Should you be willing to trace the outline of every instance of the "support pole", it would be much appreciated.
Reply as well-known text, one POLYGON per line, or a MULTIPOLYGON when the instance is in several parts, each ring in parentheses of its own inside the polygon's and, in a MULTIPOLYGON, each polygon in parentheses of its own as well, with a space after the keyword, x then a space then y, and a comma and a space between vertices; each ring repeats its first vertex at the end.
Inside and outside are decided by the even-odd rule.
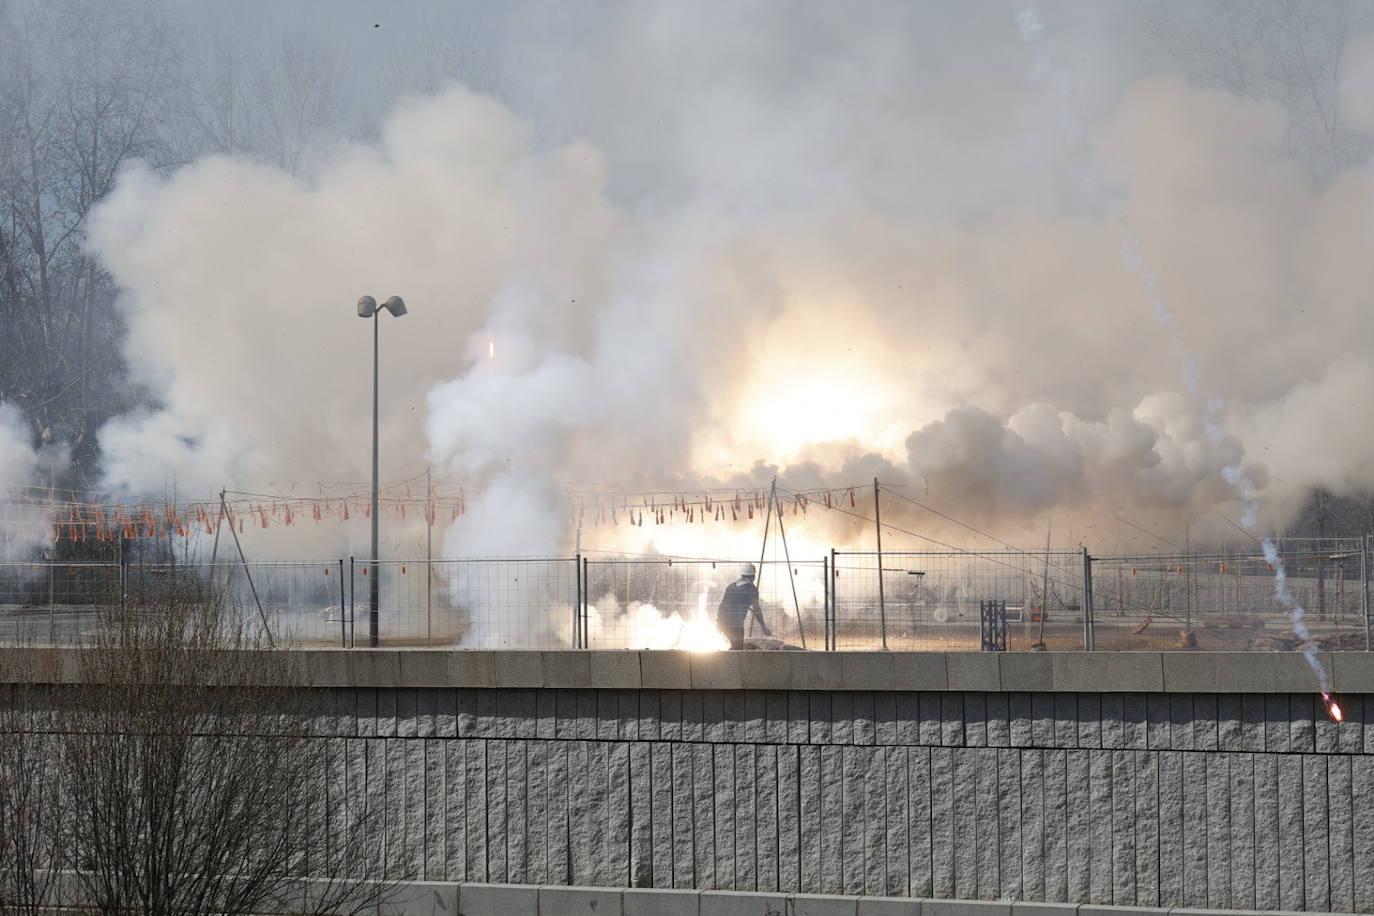
POLYGON ((887 626, 883 577, 883 563, 879 490, 879 479, 875 477, 873 481, 875 504, 875 526, 877 550, 877 577, 882 645, 883 650, 888 649, 887 626))
MULTIPOLYGON (((800 609, 795 583, 795 578, 790 560, 790 553, 786 539, 783 521, 783 513, 779 509, 778 514, 779 536, 784 548, 784 553, 794 604, 794 610, 796 614, 802 648, 807 648, 807 644, 804 623, 800 609)), ((777 484, 774 483, 774 491, 777 484)))
POLYGON ((379 402, 379 383, 378 379, 379 365, 379 310, 372 315, 374 323, 374 353, 372 439, 371 531, 370 535, 371 563, 369 589, 369 646, 376 649, 379 645, 379 515, 379 424, 378 420, 379 402))
POLYGON ((837 550, 832 547, 830 553, 830 560, 827 581, 830 622, 830 644, 829 648, 833 651, 838 649, 838 579, 837 550))
MULTIPOLYGON (((776 488, 776 476, 771 487, 767 506, 765 512, 765 528, 762 542, 760 558, 757 570, 757 581, 761 583, 763 575, 763 567, 769 530, 771 524, 776 488)), ((747 633, 752 630, 752 624, 754 615, 750 613, 746 617, 745 625, 747 633)))
MULTIPOLYGON (((230 528, 241 562, 247 580, 268 640, 269 647, 275 648, 275 643, 248 565, 236 530, 231 524, 230 528)), ((221 512, 227 511, 224 499, 224 492, 221 491, 221 512)))
MULTIPOLYGON (((830 652, 830 556, 823 556, 820 560, 820 597, 822 597, 822 604, 820 604, 820 629, 822 629, 822 643, 825 651, 830 652)), ((830 548, 832 552, 835 548, 830 548)))
POLYGON ((572 614, 572 636, 571 643, 574 648, 586 648, 581 644, 580 627, 579 622, 582 616, 583 598, 583 584, 581 554, 576 554, 574 558, 576 590, 576 596, 572 614))
POLYGON ((1362 594, 1362 607, 1364 620, 1365 640, 1365 651, 1371 651, 1371 615, 1370 592, 1370 536, 1366 534, 1362 537, 1361 552, 1362 594))
POLYGON ((434 514, 433 492, 431 474, 431 468, 427 467, 426 473, 427 487, 427 509, 426 513, 427 525, 426 552, 426 619, 427 631, 426 646, 432 646, 432 533, 434 514))
POLYGON ((341 633, 341 648, 348 648, 347 629, 347 615, 344 572, 344 562, 341 557, 338 562, 338 567, 340 591, 340 619, 341 633))
POLYGON ((1093 615, 1092 559, 1086 547, 1082 549, 1083 575, 1083 623, 1084 649, 1088 651, 1094 650, 1093 615))

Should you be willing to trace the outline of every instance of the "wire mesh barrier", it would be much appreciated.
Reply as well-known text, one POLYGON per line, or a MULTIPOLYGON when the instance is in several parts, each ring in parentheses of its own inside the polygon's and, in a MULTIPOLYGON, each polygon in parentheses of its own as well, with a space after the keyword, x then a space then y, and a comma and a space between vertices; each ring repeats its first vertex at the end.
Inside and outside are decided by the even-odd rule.
POLYGON ((1369 649, 1368 553, 1359 539, 1287 540, 1276 543, 1273 555, 1267 557, 1259 545, 1213 553, 1093 558, 1096 648, 1114 650, 1180 648, 1285 650, 1297 648, 1304 641, 1295 631, 1292 619, 1293 605, 1302 607, 1310 638, 1323 649, 1369 649), (1276 589, 1279 570, 1291 602, 1281 600, 1276 589))
MULTIPOLYGON (((688 560, 665 558, 584 560, 584 607, 579 644, 589 648, 705 649, 728 648, 727 628, 716 624, 727 588, 739 579, 746 565, 755 571, 760 614, 776 643, 756 643, 752 645, 821 649, 825 644, 828 560, 788 563, 784 561, 688 560)), ((752 613, 745 613, 744 638, 768 638, 752 613)))
MULTIPOLYGON (((384 645, 443 646, 460 644, 476 648, 559 648, 574 643, 574 612, 579 604, 579 564, 577 558, 478 558, 421 560, 389 560, 379 562, 379 633, 384 645)), ((357 622, 357 644, 363 645, 370 609, 370 570, 365 562, 354 561, 353 615, 357 622)))
POLYGON ((67 563, 38 562, 34 563, 0 563, 0 638, 18 643, 44 643, 59 644, 76 642, 78 635, 90 628, 89 609, 95 606, 117 603, 123 593, 125 568, 119 564, 67 563))
POLYGON ((238 619, 246 632, 273 645, 340 645, 346 628, 346 570, 340 560, 309 563, 130 564, 126 568, 122 607, 135 606, 181 584, 193 581, 213 587, 215 593, 222 596, 229 614, 238 619))
POLYGON ((880 555, 874 552, 834 552, 830 647, 843 650, 885 649, 954 650, 979 651, 982 602, 1005 602, 1007 626, 1005 643, 1008 650, 1083 648, 1084 642, 1084 554, 1076 552, 964 552, 954 551, 884 552, 880 555))
POLYGON ((716 649, 729 647, 732 630, 720 624, 722 599, 745 565, 755 566, 759 610, 771 639, 743 603, 736 606, 748 647, 823 650, 1159 650, 1164 649, 1293 650, 1305 644, 1291 623, 1292 605, 1304 607, 1309 641, 1330 651, 1371 648, 1368 545, 1363 539, 1278 542, 1268 557, 1257 544, 1192 554, 1092 557, 1085 551, 1003 552, 933 551, 837 552, 817 561, 679 559, 666 557, 461 558, 368 561, 338 559, 313 563, 121 564, 42 562, 0 563, 0 643, 86 645, 97 637, 103 614, 117 614, 183 582, 211 584, 248 631, 265 636, 275 645, 369 646, 374 581, 380 646, 460 646, 478 648, 716 649), (1276 592, 1281 572, 1288 601, 1276 592))

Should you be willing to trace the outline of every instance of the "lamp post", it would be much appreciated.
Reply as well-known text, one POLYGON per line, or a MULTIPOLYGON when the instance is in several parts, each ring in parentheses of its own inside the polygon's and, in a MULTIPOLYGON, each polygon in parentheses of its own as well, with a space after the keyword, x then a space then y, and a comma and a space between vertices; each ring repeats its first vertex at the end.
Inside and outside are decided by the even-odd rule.
POLYGON ((406 314, 406 306, 400 297, 392 296, 379 306, 372 296, 365 295, 357 301, 358 317, 372 319, 374 324, 374 339, 372 441, 371 535, 369 622, 369 646, 375 648, 379 646, 379 571, 378 567, 379 551, 379 474, 378 373, 379 335, 377 318, 382 310, 388 310, 397 318, 406 314))

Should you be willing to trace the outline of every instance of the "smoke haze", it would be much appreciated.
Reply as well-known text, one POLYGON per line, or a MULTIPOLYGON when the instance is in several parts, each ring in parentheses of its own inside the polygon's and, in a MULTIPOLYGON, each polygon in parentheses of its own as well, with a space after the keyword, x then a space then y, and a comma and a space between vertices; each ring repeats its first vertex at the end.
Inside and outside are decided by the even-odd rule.
MULTIPOLYGON (((98 430, 105 487, 119 492, 212 494, 223 487, 274 493, 369 476, 371 329, 351 315, 358 295, 404 296, 411 313, 380 320, 382 477, 396 480, 425 470, 470 486, 469 510, 442 538, 450 555, 566 554, 578 533, 567 485, 633 490, 765 486, 775 472, 785 488, 858 485, 876 476, 942 512, 1024 545, 1041 540, 1046 523, 1103 551, 1137 536, 1111 521, 1118 514, 1172 535, 1189 523, 1221 535, 1241 510, 1225 469, 1241 467, 1262 503, 1262 525, 1283 526, 1313 485, 1348 493, 1374 488, 1373 435, 1357 417, 1374 377, 1365 268, 1374 225, 1367 156, 1317 162, 1303 142, 1305 112, 1280 99, 1233 92, 1148 40, 1137 8, 1114 4, 826 5, 635 3, 570 10, 529 3, 458 18, 421 4, 399 6, 393 20, 348 3, 326 22, 346 50, 395 51, 386 78, 349 73, 343 85, 373 100, 377 120, 353 129, 311 132, 288 163, 248 149, 198 157, 177 169, 128 166, 89 220, 87 248, 118 284, 129 372, 152 398, 98 430), (487 50, 458 68, 439 66, 446 41, 487 50), (1121 253, 1130 245, 1155 275, 1150 285, 1121 253)), ((1339 66, 1342 130, 1374 132, 1374 37, 1353 34, 1339 66)), ((607 547, 709 547, 625 526, 582 536, 607 547)), ((893 522, 945 540, 970 534, 905 504, 891 508, 893 522)), ((866 536, 852 519, 811 512, 807 524, 818 542, 866 536)), ((363 547, 358 524, 294 549, 314 556, 363 547)), ((0 451, 0 479, 23 479, 34 460, 20 436, 0 451)), ((1166 22, 1204 36, 1206 19, 1160 7, 1166 22)))

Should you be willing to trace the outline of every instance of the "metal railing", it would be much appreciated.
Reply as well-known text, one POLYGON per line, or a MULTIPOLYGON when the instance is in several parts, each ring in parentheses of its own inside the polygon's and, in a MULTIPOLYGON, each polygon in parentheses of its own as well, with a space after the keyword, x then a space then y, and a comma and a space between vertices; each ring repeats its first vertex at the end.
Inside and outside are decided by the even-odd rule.
POLYGON ((832 645, 835 649, 979 650, 981 606, 984 601, 1005 602, 1008 622, 1007 643, 1009 649, 1082 648, 1085 616, 1085 556, 1079 552, 1052 551, 1047 553, 930 551, 838 552, 833 553, 832 645))
MULTIPOLYGON (((191 578, 215 585, 247 627, 262 628, 276 645, 354 646, 366 636, 370 576, 379 576, 380 641, 386 646, 456 646, 491 648, 721 648, 725 642, 715 623, 721 596, 746 562, 756 566, 761 612, 776 641, 759 645, 817 650, 1024 650, 1297 649, 1291 604, 1303 606, 1310 638, 1327 650, 1370 650, 1370 560, 1367 539, 1278 542, 1270 558, 1256 544, 1192 554, 1094 557, 1087 551, 971 551, 869 552, 835 551, 819 560, 775 561, 630 557, 392 559, 375 565, 353 558, 307 563, 0 563, 0 642, 61 645, 86 644, 96 637, 103 611, 117 612, 159 589, 191 578), (983 609, 989 601, 1005 607, 1005 630, 993 641, 984 640, 983 609), (1290 602, 1276 593, 1280 564, 1290 602)), ((751 618, 745 635, 763 635, 751 618)))

